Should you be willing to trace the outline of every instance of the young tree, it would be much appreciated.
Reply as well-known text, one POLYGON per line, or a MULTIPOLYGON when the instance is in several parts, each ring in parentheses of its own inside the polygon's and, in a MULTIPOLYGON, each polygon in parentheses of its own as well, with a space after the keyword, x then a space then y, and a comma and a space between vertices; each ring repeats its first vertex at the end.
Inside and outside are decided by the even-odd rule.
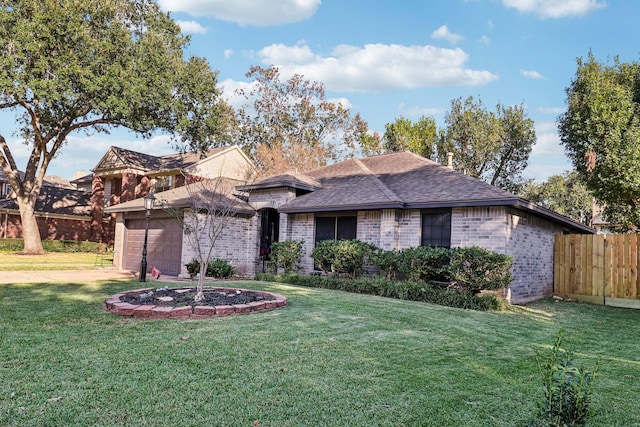
POLYGON ((516 191, 522 181, 521 174, 527 165, 529 156, 536 139, 533 121, 527 118, 524 106, 505 107, 498 103, 496 113, 487 111, 481 101, 475 102, 472 96, 463 101, 459 98, 451 101, 451 111, 445 115, 446 125, 437 144, 437 154, 439 162, 444 163, 448 152, 453 153, 453 164, 455 169, 510 191, 516 191))
POLYGON ((213 258, 217 243, 223 234, 240 216, 253 214, 235 190, 235 186, 243 183, 223 177, 198 181, 173 190, 171 200, 161 200, 157 202, 169 215, 181 225, 187 242, 196 255, 195 257, 199 263, 199 273, 195 301, 201 301, 204 297, 204 286, 208 264, 213 258))
POLYGON ((546 181, 539 184, 532 181, 525 183, 521 188, 518 195, 529 201, 533 202, 548 209, 590 226, 592 221, 593 202, 593 198, 575 170, 561 175, 550 176, 546 181))
POLYGON ((238 140, 245 151, 253 157, 264 174, 282 173, 292 170, 306 170, 321 167, 332 161, 353 155, 355 151, 355 145, 367 129, 367 124, 360 118, 359 114, 351 115, 350 111, 338 103, 326 99, 324 87, 321 83, 304 80, 302 75, 295 75, 285 82, 280 81, 279 71, 276 67, 264 68, 253 66, 246 77, 255 78, 253 88, 248 92, 240 89, 239 94, 249 102, 238 111, 238 140))
POLYGON ((386 152, 409 151, 429 159, 434 155, 437 138, 437 129, 435 119, 423 116, 415 123, 408 119, 403 117, 397 118, 394 122, 386 124, 383 139, 383 146, 386 152))
POLYGON ((616 57, 611 65, 596 61, 591 51, 586 60, 578 58, 576 76, 567 89, 567 111, 557 119, 561 141, 575 168, 591 193, 604 206, 604 217, 616 228, 622 231, 637 229, 640 225, 640 66, 639 62, 623 63, 616 57))
POLYGON ((0 131, 0 165, 16 195, 22 222, 26 254, 43 252, 34 212, 34 207, 48 167, 73 132, 108 132, 112 126, 123 126, 145 137, 158 129, 181 137, 192 149, 206 152, 208 145, 221 143, 226 135, 226 127, 231 114, 228 106, 222 102, 217 85, 217 75, 202 58, 183 59, 183 50, 188 42, 174 21, 159 10, 157 3, 151 0, 98 0, 87 2, 68 0, 3 0, 0 9, 0 109, 14 114, 18 130, 31 152, 22 177, 6 138, 7 129, 0 131))

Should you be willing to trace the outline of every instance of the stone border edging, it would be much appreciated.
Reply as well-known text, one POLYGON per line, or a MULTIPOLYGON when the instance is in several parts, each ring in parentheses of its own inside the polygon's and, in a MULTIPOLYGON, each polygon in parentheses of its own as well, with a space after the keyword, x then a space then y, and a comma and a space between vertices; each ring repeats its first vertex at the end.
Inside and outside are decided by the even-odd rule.
MULTIPOLYGON (((248 291, 274 297, 273 300, 258 301, 242 304, 211 306, 191 306, 169 307, 150 305, 136 305, 120 301, 122 296, 130 294, 139 295, 155 288, 145 288, 121 292, 108 297, 104 304, 104 309, 112 314, 139 319, 164 319, 171 318, 184 320, 189 319, 201 319, 215 317, 221 317, 239 314, 244 314, 280 308, 287 305, 287 298, 279 294, 263 291, 233 288, 213 288, 209 287, 204 290, 237 291, 248 291)), ((189 289, 194 289, 194 287, 177 287, 170 290, 189 289)))

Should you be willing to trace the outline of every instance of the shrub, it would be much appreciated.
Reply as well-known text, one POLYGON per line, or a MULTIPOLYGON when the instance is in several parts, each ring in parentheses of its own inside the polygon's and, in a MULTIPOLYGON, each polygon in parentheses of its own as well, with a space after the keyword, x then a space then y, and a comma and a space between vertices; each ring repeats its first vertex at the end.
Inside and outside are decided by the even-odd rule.
POLYGON ((378 252, 379 248, 371 244, 354 239, 352 240, 326 240, 317 243, 311 254, 316 266, 324 271, 355 278, 361 276, 364 270, 364 266, 369 259, 374 258, 374 254, 378 252))
POLYGON ((225 260, 218 258, 208 262, 207 267, 207 271, 206 275, 210 277, 219 278, 228 278, 232 276, 235 272, 235 267, 230 263, 225 260))
POLYGON ((547 359, 543 361, 538 351, 536 351, 536 359, 542 378, 544 393, 544 398, 539 405, 537 417, 528 424, 533 427, 554 427, 585 426, 592 414, 591 401, 595 376, 598 370, 599 360, 593 372, 573 366, 572 353, 560 349, 563 337, 563 332, 559 330, 554 345, 550 351, 547 359))
POLYGON ((388 251, 380 250, 375 253, 371 258, 371 262, 382 272, 386 279, 393 280, 400 278, 400 271, 401 251, 397 250, 392 250, 388 251))
MULTIPOLYGON (((58 252, 77 253, 81 252, 86 253, 95 253, 102 250, 104 252, 107 246, 105 243, 101 243, 86 241, 62 240, 42 240, 43 249, 48 252, 58 252)), ((24 240, 20 238, 13 238, 9 239, 0 239, 0 251, 5 252, 18 252, 24 250, 24 240)))
MULTIPOLYGON (((208 261, 207 266, 206 277, 224 278, 228 278, 232 276, 235 272, 235 267, 231 264, 225 260, 219 259, 208 261)), ((190 276, 193 277, 199 273, 200 269, 200 262, 195 258, 185 265, 190 276)))
POLYGON ((401 249, 398 270, 410 280, 423 281, 447 281, 449 277, 449 272, 450 250, 445 248, 420 247, 401 249))
POLYGON ((507 301, 492 295, 473 295, 459 292, 455 290, 438 288, 423 282, 403 281, 392 281, 381 277, 370 279, 365 278, 351 279, 336 277, 328 277, 291 274, 275 274, 262 273, 255 276, 256 280, 269 281, 314 288, 320 288, 372 295, 421 302, 426 302, 458 308, 484 311, 505 309, 508 305, 507 301))
POLYGON ((194 258, 188 263, 184 265, 186 267, 189 274, 192 278, 196 276, 199 272, 200 268, 200 264, 198 260, 194 258))
POLYGON ((512 266, 512 258, 506 255, 490 251, 477 247, 469 247, 467 248, 452 248, 450 251, 450 263, 449 267, 450 279, 463 291, 475 294, 483 290, 496 290, 503 289, 509 286, 513 278, 510 270, 512 266))
POLYGON ((284 270, 285 274, 297 271, 301 268, 299 264, 302 257, 302 248, 304 241, 285 241, 281 242, 274 242, 272 245, 272 251, 270 255, 270 263, 273 268, 281 268, 284 270))

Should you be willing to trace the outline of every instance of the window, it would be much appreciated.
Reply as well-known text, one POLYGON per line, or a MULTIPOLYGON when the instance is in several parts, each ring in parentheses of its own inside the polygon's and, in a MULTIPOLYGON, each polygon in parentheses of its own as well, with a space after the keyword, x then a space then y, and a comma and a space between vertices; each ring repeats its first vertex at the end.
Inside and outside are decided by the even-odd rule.
POLYGON ((160 192, 172 189, 173 187, 173 176, 158 176, 155 181, 154 192, 160 192))
POLYGON ((451 244, 451 210, 431 210, 422 212, 422 234, 421 245, 425 246, 449 248, 451 244))
POLYGON ((354 214, 347 216, 320 216, 316 217, 316 235, 315 239, 316 243, 325 240, 348 240, 356 238, 357 226, 357 218, 354 214))
POLYGON ((0 197, 7 197, 9 194, 11 190, 11 188, 9 185, 9 184, 4 183, 0 183, 0 197))

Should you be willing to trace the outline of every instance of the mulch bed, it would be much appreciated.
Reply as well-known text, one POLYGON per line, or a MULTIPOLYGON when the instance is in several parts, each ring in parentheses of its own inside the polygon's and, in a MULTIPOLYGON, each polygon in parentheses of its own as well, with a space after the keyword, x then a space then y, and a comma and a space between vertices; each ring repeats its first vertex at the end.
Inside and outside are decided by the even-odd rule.
POLYGON ((120 301, 135 305, 152 305, 160 307, 203 306, 220 306, 242 304, 259 301, 267 301, 276 300, 275 296, 262 292, 258 292, 249 290, 229 289, 205 289, 204 293, 205 299, 201 301, 195 302, 194 298, 196 294, 196 290, 192 288, 186 289, 174 289, 162 288, 140 293, 131 293, 120 296, 120 301))

